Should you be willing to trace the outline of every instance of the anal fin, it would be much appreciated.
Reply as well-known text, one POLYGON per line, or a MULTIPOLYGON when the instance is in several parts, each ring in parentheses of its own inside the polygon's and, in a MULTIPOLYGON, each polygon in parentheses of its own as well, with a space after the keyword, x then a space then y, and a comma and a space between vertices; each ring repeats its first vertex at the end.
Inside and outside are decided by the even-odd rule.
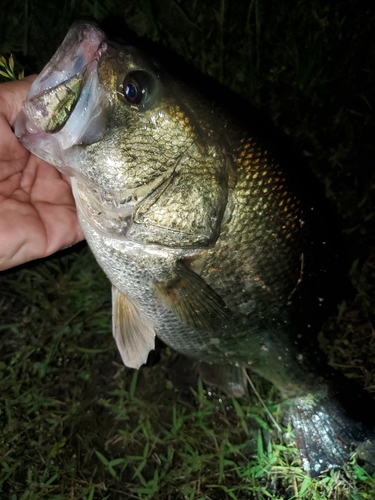
POLYGON ((132 301, 120 292, 116 287, 112 286, 113 333, 118 348, 125 366, 137 369, 146 362, 150 350, 155 349, 155 333, 151 324, 141 316, 137 308, 132 301))
POLYGON ((206 362, 199 362, 199 368, 200 376, 205 383, 209 385, 213 385, 220 388, 230 397, 240 397, 244 395, 247 389, 247 382, 244 368, 231 365, 213 364, 206 362))

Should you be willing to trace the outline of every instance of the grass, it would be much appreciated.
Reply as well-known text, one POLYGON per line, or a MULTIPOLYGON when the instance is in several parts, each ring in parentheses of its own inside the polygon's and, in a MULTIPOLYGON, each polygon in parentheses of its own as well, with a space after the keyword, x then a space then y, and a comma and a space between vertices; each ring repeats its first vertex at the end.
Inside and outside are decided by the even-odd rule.
MULTIPOLYGON (((236 401, 211 392, 190 374, 178 369, 183 362, 161 344, 140 372, 123 368, 111 335, 110 286, 85 245, 78 249, 65 252, 43 262, 34 263, 0 274, 0 500, 72 499, 77 500, 121 499, 192 500, 252 499, 358 500, 375 498, 375 479, 358 466, 354 455, 343 470, 312 481, 301 468, 290 428, 283 427, 278 394, 263 379, 252 377, 267 409, 251 394, 236 401), (268 411, 281 429, 275 428, 268 411)), ((9 65, 14 77, 25 67, 25 72, 40 70, 57 47, 73 19, 91 14, 115 30, 115 18, 123 18, 132 29, 173 48, 205 73, 221 81, 264 110, 302 152, 310 168, 325 186, 326 194, 337 211, 349 273, 355 290, 345 294, 336 314, 327 320, 320 341, 331 363, 373 393, 375 389, 374 345, 375 247, 374 223, 375 209, 373 160, 374 102, 375 74, 373 67, 375 48, 372 33, 375 16, 371 3, 342 1, 334 4, 303 0, 274 2, 253 0, 231 3, 227 1, 130 0, 124 4, 68 1, 61 8, 36 0, 5 0, 0 23, 1 72, 13 52, 15 66, 9 65)))
POLYGON ((24 72, 22 71, 16 76, 14 69, 14 59, 12 55, 10 55, 8 59, 8 61, 4 56, 0 56, 0 68, 0 76, 4 78, 6 80, 10 80, 23 79, 24 77, 24 72))
POLYGON ((111 333, 110 286, 86 247, 82 250, 3 274, 1 282, 2 358, 0 364, 1 410, 0 465, 0 499, 20 500, 33 499, 118 499, 125 498, 150 499, 274 499, 371 498, 375 493, 375 480, 352 460, 342 472, 335 472, 318 480, 310 480, 301 469, 291 430, 283 427, 281 434, 269 420, 268 412, 282 426, 278 393, 261 379, 254 379, 267 408, 267 412, 254 395, 234 400, 210 393, 199 380, 190 388, 184 384, 174 362, 175 354, 165 347, 159 347, 157 357, 140 371, 125 369, 119 359, 111 333))

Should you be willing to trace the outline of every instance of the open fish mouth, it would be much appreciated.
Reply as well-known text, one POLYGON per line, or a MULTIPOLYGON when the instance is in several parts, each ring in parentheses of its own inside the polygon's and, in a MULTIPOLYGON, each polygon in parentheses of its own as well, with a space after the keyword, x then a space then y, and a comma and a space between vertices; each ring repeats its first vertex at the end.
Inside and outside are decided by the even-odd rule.
POLYGON ((75 146, 84 146, 100 141, 106 131, 113 96, 100 77, 100 69, 103 62, 122 55, 116 43, 108 42, 104 33, 94 23, 81 21, 74 23, 55 54, 33 83, 22 109, 15 122, 15 133, 25 147, 39 157, 56 166, 61 173, 69 175, 78 179, 81 191, 85 191, 86 200, 92 199, 90 203, 99 212, 107 214, 108 218, 123 219, 129 216, 141 201, 172 174, 176 165, 149 184, 131 187, 120 184, 113 189, 103 187, 100 182, 88 177, 86 173, 70 157, 75 146))
POLYGON ((104 90, 100 86, 97 70, 99 60, 107 51, 108 46, 103 32, 92 23, 75 22, 69 31, 63 42, 49 63, 42 71, 31 87, 22 111, 15 123, 15 132, 25 146, 35 154, 55 165, 64 173, 72 175, 71 167, 67 165, 64 159, 66 150, 75 145, 91 143, 100 139, 106 128, 106 98, 104 90))

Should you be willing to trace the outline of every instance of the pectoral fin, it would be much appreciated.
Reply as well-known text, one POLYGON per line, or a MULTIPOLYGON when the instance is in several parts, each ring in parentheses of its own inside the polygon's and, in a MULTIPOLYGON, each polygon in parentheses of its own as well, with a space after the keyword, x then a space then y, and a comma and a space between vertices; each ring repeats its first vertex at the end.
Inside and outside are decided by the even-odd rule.
POLYGON ((218 328, 226 328, 231 317, 231 312, 224 302, 219 296, 199 275, 188 269, 182 263, 177 263, 177 275, 175 279, 167 284, 163 283, 156 283, 155 286, 157 292, 167 308, 173 311, 180 321, 191 326, 208 331, 217 332, 218 328))
POLYGON ((155 349, 155 333, 153 327, 140 314, 133 302, 120 292, 113 285, 112 290, 113 320, 113 334, 118 348, 125 366, 137 369, 146 362, 150 350, 155 349))

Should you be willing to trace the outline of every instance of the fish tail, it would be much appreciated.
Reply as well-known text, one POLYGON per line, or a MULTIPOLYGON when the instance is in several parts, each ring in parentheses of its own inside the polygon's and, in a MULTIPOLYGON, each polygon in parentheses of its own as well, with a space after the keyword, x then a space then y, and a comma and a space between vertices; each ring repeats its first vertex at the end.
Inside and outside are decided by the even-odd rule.
POLYGON ((365 422, 373 415, 374 403, 372 399, 361 393, 356 389, 356 393, 348 391, 346 398, 331 388, 324 387, 323 389, 307 395, 294 398, 290 407, 290 415, 304 470, 313 478, 327 470, 340 468, 348 459, 351 451, 356 449, 358 457, 367 463, 371 470, 375 464, 375 431, 365 422), (367 400, 369 406, 365 405, 367 400))

